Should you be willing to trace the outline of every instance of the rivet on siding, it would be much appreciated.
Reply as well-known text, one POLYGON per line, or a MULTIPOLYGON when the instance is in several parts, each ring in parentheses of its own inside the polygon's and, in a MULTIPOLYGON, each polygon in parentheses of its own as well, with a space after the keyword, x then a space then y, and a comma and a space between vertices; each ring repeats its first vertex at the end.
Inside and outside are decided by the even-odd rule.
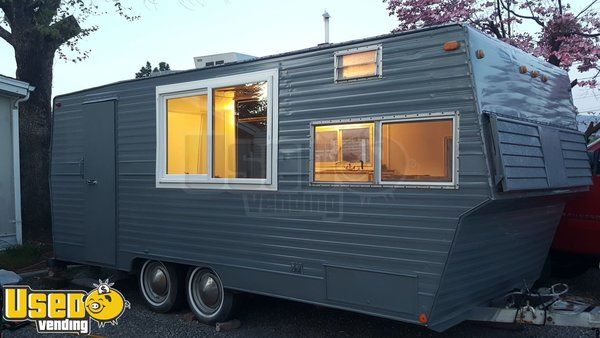
POLYGON ((538 77, 540 74, 538 71, 532 71, 531 73, 531 77, 534 78, 538 77))
POLYGON ((476 55, 477 59, 481 59, 484 58, 485 54, 483 50, 480 49, 476 51, 476 55))
POLYGON ((546 83, 549 79, 547 75, 543 75, 541 78, 541 81, 545 83, 545 81, 546 83))
POLYGON ((526 66, 523 65, 519 67, 519 72, 522 74, 524 74, 528 72, 528 70, 526 66))

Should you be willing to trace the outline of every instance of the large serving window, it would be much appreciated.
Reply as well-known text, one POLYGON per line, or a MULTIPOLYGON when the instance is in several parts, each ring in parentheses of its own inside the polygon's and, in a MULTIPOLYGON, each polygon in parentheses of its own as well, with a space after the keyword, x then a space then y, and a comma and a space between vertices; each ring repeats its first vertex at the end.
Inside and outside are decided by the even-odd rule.
POLYGON ((272 70, 157 87, 157 187, 167 187, 275 190, 276 186, 277 122, 276 106, 277 98, 277 70, 272 70))
POLYGON ((444 186, 457 186, 457 115, 453 113, 440 113, 438 114, 394 116, 380 118, 358 123, 351 120, 333 123, 313 123, 312 160, 312 184, 346 184, 389 185, 406 186, 411 185, 444 186))
POLYGON ((373 141, 374 137, 373 133, 374 127, 374 123, 365 123, 361 124, 348 124, 315 126, 315 181, 328 182, 373 182, 373 141))
POLYGON ((409 181, 434 182, 451 182, 453 165, 453 122, 451 118, 444 120, 420 121, 382 123, 381 134, 382 138, 381 149, 381 182, 409 181))

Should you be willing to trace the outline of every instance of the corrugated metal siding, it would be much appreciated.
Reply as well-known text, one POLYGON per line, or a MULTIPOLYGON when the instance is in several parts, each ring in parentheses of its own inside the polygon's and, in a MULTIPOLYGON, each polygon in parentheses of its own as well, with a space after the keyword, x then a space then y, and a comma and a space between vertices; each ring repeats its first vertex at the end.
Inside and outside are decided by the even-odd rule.
POLYGON ((442 331, 464 320, 472 305, 483 305, 515 288, 519 289, 526 285, 530 287, 538 277, 545 260, 564 207, 564 202, 559 198, 543 197, 525 199, 499 200, 488 203, 467 215, 461 220, 431 316, 430 327, 435 330, 442 331))
POLYGON ((494 115, 490 115, 491 132, 497 154, 494 159, 499 177, 502 181, 502 191, 509 191, 573 187, 591 185, 591 172, 584 137, 580 132, 556 128, 549 126, 525 122, 494 115))
POLYGON ((587 150, 585 139, 581 133, 561 130, 559 136, 564 163, 566 170, 566 175, 569 186, 587 186, 592 184, 590 161, 587 150))
MULTIPOLYGON (((82 145, 80 106, 83 100, 118 96, 117 148, 118 179, 118 268, 129 269, 132 257, 164 257, 174 261, 201 262, 243 269, 248 279, 224 282, 237 288, 260 289, 260 285, 246 285, 254 274, 268 272, 275 276, 322 280, 325 275, 324 264, 354 267, 418 276, 418 312, 428 311, 432 303, 460 215, 489 197, 488 175, 464 48, 455 52, 444 52, 441 46, 448 40, 464 40, 464 33, 458 25, 363 43, 383 43, 383 79, 335 84, 333 78, 333 49, 326 49, 261 61, 202 70, 110 86, 58 98, 62 105, 55 115, 54 169, 62 162, 79 161, 82 145), (155 188, 155 164, 156 120, 154 88, 160 85, 228 75, 276 67, 280 68, 279 91, 279 192, 214 191, 155 188), (310 121, 315 120, 381 116, 403 113, 439 112, 460 110, 460 188, 456 190, 422 189, 310 187, 308 179, 310 121), (290 275, 291 262, 301 262, 304 267, 303 275, 290 275)), ((77 248, 82 242, 80 181, 75 178, 53 173, 54 224, 58 258, 77 260, 70 248, 77 248)), ((367 308, 358 308, 317 298, 311 290, 292 290, 271 285, 267 293, 364 311, 415 322, 418 315, 367 308)))
POLYGON ((538 127, 504 119, 500 120, 492 115, 492 133, 497 145, 499 155, 497 159, 500 163, 504 191, 547 188, 549 187, 541 142, 538 127))
POLYGON ((65 257, 82 252, 84 243, 83 208, 84 203, 83 186, 80 164, 84 155, 84 123, 79 99, 77 104, 73 103, 64 109, 56 109, 53 113, 52 150, 51 171, 51 182, 52 208, 54 252, 57 257, 65 257))

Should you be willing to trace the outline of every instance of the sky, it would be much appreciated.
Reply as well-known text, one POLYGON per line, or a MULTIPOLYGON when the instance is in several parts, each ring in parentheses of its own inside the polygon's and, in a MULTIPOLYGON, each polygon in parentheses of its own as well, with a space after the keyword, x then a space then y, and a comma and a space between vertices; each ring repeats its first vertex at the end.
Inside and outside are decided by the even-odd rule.
MULTIPOLYGON (((258 56, 262 56, 315 46, 324 40, 322 13, 326 10, 330 13, 330 42, 340 42, 388 33, 396 26, 396 19, 388 15, 386 4, 379 0, 310 0, 296 1, 274 0, 145 0, 132 0, 125 2, 134 5, 133 13, 142 16, 138 21, 129 22, 114 13, 90 18, 83 26, 98 25, 101 29, 82 40, 79 46, 85 50, 91 50, 90 57, 81 63, 68 62, 55 58, 53 96, 130 78, 149 60, 155 66, 161 61, 169 62, 171 69, 182 70, 194 68, 193 57, 224 52, 237 52, 258 56)), ((576 105, 581 112, 596 110, 600 112, 600 90, 576 88, 573 93, 576 105)), ((12 47, 0 39, 0 74, 14 76, 16 67, 12 47)), ((582 76, 573 71, 571 76, 582 76)))

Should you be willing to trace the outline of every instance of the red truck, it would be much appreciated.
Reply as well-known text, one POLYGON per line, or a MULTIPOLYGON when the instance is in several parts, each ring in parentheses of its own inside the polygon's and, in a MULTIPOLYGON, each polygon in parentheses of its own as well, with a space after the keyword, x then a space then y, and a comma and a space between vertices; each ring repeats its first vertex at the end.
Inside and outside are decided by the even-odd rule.
POLYGON ((550 255, 550 261, 552 274, 561 277, 573 277, 585 272, 590 266, 598 266, 600 259, 600 138, 588 145, 588 153, 592 164, 593 184, 588 192, 578 195, 566 205, 562 219, 555 236, 550 255))

